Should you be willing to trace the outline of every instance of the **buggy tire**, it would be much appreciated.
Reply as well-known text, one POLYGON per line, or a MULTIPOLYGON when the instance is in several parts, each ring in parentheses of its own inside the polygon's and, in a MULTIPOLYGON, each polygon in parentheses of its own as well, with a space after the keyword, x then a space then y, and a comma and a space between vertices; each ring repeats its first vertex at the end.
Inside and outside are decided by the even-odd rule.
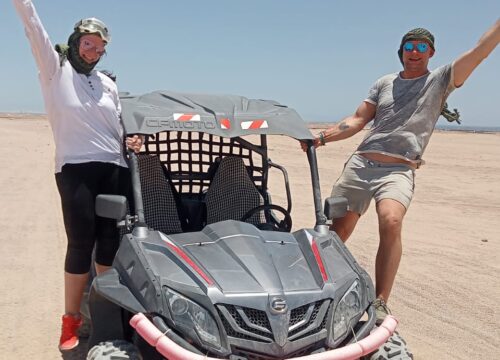
POLYGON ((87 338, 90 336, 92 325, 91 327, 91 322, 89 318, 87 316, 83 315, 81 316, 82 320, 82 324, 78 330, 79 337, 82 338, 87 338))
POLYGON ((136 346, 126 341, 122 340, 116 340, 112 341, 101 342, 90 349, 87 355, 87 360, 141 360, 143 359, 138 350, 136 346))
POLYGON ((363 358, 369 360, 413 360, 413 354, 409 351, 405 341, 399 334, 400 333, 395 332, 377 351, 363 358))

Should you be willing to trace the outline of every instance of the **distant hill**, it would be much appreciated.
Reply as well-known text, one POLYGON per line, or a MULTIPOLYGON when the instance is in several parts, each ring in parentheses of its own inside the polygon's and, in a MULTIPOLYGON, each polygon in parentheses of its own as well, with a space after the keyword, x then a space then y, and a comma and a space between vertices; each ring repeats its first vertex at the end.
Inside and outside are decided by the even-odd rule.
MULTIPOLYGON (((483 126, 450 125, 437 125, 435 130, 442 131, 458 131, 462 132, 483 133, 500 133, 500 127, 498 126, 489 127, 483 126)), ((43 120, 47 118, 47 115, 42 113, 5 113, 0 112, 0 119, 22 119, 43 120)), ((336 123, 322 122, 306 122, 309 129, 326 129, 330 127, 336 123)), ((370 129, 370 126, 366 126, 364 130, 370 129)))
POLYGON ((309 128, 312 129, 325 129, 335 124, 335 123, 316 122, 309 122, 308 125, 309 128))
MULTIPOLYGON (((462 132, 483 133, 500 133, 500 126, 478 126, 456 125, 437 125, 435 129, 438 131, 457 131, 462 132)), ((325 129, 335 124, 336 123, 309 122, 307 126, 311 129, 325 129)), ((368 130, 370 127, 370 125, 367 125, 364 130, 368 130)))
POLYGON ((46 114, 36 113, 0 113, 0 119, 46 119, 47 115, 46 114))

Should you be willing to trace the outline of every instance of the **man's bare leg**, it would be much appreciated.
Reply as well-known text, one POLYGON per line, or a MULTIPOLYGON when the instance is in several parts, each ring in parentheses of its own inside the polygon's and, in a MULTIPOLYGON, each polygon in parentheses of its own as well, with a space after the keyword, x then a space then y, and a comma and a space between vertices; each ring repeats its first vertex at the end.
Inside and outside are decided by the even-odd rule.
POLYGON ((397 273, 402 253, 402 244, 401 240, 402 222, 407 209, 399 202, 391 199, 383 199, 376 204, 376 208, 379 224, 379 233, 380 239, 379 246, 376 258, 375 272, 376 282, 376 296, 387 302, 390 295, 393 284, 397 273))
POLYGON ((352 233, 360 217, 359 213, 348 211, 344 217, 337 219, 333 219, 332 224, 330 227, 330 230, 335 231, 342 241, 345 243, 352 233))

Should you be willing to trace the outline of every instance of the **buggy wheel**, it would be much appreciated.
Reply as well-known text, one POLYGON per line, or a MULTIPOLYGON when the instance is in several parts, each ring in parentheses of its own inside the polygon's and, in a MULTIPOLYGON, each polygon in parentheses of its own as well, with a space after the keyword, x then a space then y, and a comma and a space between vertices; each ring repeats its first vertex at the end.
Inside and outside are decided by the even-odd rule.
POLYGON ((363 358, 369 360, 413 360, 413 354, 409 350, 406 343, 400 335, 395 331, 394 334, 388 339, 386 343, 381 346, 377 351, 363 358))
POLYGON ((91 330, 91 322, 89 318, 85 315, 82 314, 81 316, 82 320, 82 324, 79 329, 78 331, 79 337, 83 338, 87 338, 90 336, 91 330))
POLYGON ((101 342, 90 349, 87 355, 87 360, 142 360, 142 357, 139 352, 136 346, 126 341, 122 340, 116 340, 112 341, 101 342))

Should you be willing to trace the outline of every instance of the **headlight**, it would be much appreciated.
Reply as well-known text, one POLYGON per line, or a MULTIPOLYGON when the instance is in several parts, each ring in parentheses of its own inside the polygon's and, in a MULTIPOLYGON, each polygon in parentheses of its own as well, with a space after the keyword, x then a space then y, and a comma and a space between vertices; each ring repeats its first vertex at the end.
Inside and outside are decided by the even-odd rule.
POLYGON ((220 336, 218 327, 214 319, 208 311, 194 302, 169 288, 166 292, 169 305, 173 319, 177 326, 181 327, 184 331, 188 333, 194 329, 201 341, 212 347, 219 349, 221 346, 220 336))
POLYGON ((338 340, 340 337, 345 335, 350 327, 351 321, 357 316, 361 314, 361 303, 360 284, 357 279, 346 292, 338 304, 334 312, 333 329, 334 341, 338 340))

